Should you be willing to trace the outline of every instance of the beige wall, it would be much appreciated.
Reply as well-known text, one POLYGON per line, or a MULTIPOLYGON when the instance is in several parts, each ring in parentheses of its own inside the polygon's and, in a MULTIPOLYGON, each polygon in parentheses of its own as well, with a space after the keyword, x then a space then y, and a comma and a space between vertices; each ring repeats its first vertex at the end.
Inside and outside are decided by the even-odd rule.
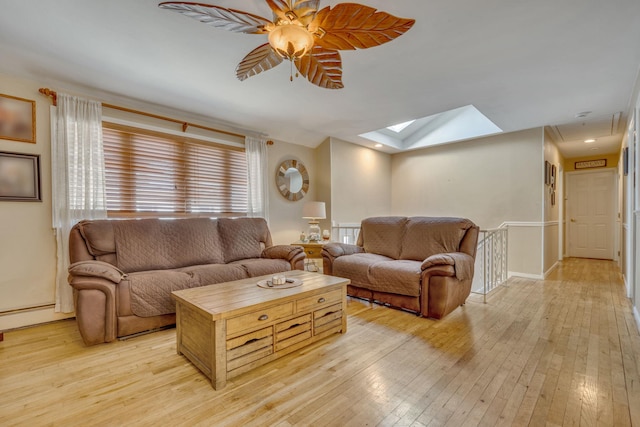
POLYGON ((543 175, 540 167, 542 156, 542 129, 532 129, 524 131, 500 135, 394 155, 392 163, 392 201, 393 213, 399 215, 466 216, 484 229, 495 228, 508 221, 531 221, 540 222, 542 218, 542 183, 543 175))
POLYGON ((391 211, 391 159, 390 155, 337 139, 331 137, 331 163, 329 171, 323 169, 320 173, 330 173, 331 183, 332 220, 338 223, 358 223, 363 219, 368 217, 389 215, 391 211))
POLYGON ((315 200, 318 186, 315 157, 315 150, 312 148, 280 141, 275 141, 274 145, 268 147, 269 191, 269 224, 274 244, 289 244, 299 240, 301 230, 307 232, 309 221, 302 218, 302 207, 305 202, 315 200), (305 197, 298 201, 290 201, 281 195, 276 185, 276 172, 280 163, 289 159, 294 159, 303 163, 308 170, 310 182, 309 191, 305 197))
POLYGON ((564 206, 564 169, 565 161, 557 146, 545 131, 544 150, 544 160, 556 167, 555 190, 549 185, 544 185, 543 191, 544 197, 544 220, 543 273, 548 273, 562 257, 560 246, 563 242, 561 239, 562 230, 564 230, 564 220, 561 216, 564 206), (552 197, 555 197, 555 204, 552 203, 552 197))
POLYGON ((42 202, 0 202, 0 284, 0 330, 21 326, 27 324, 47 321, 69 316, 54 314, 52 305, 54 301, 56 261, 56 247, 51 220, 50 122, 49 118, 50 100, 38 93, 39 86, 34 82, 0 75, 0 93, 36 101, 36 144, 4 140, 0 140, 0 151, 4 151, 40 155, 41 190, 42 202), (27 311, 18 310, 42 306, 48 307, 27 311))
POLYGON ((543 210, 543 129, 537 128, 523 131, 493 136, 394 155, 392 161, 392 210, 395 215, 456 216, 469 218, 483 229, 493 229, 505 223, 509 223, 509 271, 515 274, 537 277, 542 276, 543 210))

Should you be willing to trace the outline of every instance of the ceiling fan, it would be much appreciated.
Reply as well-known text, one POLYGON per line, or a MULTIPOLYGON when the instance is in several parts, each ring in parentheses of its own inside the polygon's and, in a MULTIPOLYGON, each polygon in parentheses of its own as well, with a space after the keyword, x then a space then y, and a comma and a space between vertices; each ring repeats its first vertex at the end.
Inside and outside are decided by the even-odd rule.
POLYGON ((265 0, 273 12, 273 20, 242 11, 211 5, 186 2, 165 2, 158 4, 161 8, 177 12, 218 28, 246 34, 268 34, 268 42, 258 47, 245 56, 236 69, 236 77, 242 81, 263 71, 269 70, 287 59, 294 63, 299 73, 306 77, 310 82, 322 88, 335 89, 343 88, 340 50, 363 49, 380 45, 399 37, 411 28, 415 20, 396 17, 368 6, 352 3, 344 3, 319 10, 320 0, 265 0))

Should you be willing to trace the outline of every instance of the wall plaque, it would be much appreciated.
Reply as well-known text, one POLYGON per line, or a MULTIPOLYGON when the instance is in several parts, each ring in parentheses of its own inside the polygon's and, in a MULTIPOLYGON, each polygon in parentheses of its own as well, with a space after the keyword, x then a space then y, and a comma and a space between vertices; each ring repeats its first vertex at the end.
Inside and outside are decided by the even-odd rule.
POLYGON ((607 163, 607 159, 596 159, 598 160, 581 161, 575 162, 575 169, 597 168, 602 167, 606 167, 607 163))

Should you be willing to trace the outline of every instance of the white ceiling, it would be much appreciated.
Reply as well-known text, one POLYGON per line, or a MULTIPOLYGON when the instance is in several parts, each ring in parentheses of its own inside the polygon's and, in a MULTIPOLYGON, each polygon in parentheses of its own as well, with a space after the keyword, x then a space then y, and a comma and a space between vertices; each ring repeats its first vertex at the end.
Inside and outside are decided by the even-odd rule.
MULTIPOLYGON (((277 140, 315 146, 330 136, 370 146, 374 144, 357 136, 400 122, 472 105, 505 132, 549 125, 564 155, 593 155, 593 146, 580 142, 589 136, 590 119, 595 118, 601 128, 601 121, 621 113, 618 128, 601 138, 614 141, 596 152, 617 152, 640 62, 640 0, 397 0, 363 0, 359 2, 417 22, 409 32, 388 44, 366 50, 342 52, 344 90, 319 89, 302 78, 290 82, 288 62, 240 83, 235 77, 235 66, 250 51, 265 41, 266 36, 238 34, 216 29, 189 18, 157 7, 159 0, 0 0, 0 69, 2 73, 34 79, 55 90, 83 91, 104 101, 134 107, 152 103, 157 111, 181 110, 187 120, 207 117, 248 130, 260 131, 277 140), (577 112, 590 111, 588 118, 576 118, 577 112)), ((212 4, 239 9, 269 18, 271 13, 264 0, 211 0, 212 4)), ((333 6, 341 1, 322 1, 321 6, 333 6)))

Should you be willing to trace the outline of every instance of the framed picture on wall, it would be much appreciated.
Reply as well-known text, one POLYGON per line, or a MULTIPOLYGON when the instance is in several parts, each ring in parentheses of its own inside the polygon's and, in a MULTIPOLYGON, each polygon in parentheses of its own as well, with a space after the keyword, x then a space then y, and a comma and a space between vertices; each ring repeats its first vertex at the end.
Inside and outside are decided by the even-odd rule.
POLYGON ((35 155, 6 152, 0 152, 0 201, 41 201, 40 180, 40 155, 35 155))
POLYGON ((0 94, 0 139, 6 139, 31 143, 36 143, 35 105, 35 101, 11 96, 9 95, 0 94))
POLYGON ((550 185, 555 191, 556 185, 556 168, 555 164, 552 164, 551 167, 550 185))
POLYGON ((550 163, 547 161, 545 161, 545 168, 544 173, 545 185, 550 185, 550 176, 551 178, 550 163))
POLYGON ((623 153, 623 172, 624 176, 628 176, 629 168, 629 148, 628 146, 624 148, 623 153))

